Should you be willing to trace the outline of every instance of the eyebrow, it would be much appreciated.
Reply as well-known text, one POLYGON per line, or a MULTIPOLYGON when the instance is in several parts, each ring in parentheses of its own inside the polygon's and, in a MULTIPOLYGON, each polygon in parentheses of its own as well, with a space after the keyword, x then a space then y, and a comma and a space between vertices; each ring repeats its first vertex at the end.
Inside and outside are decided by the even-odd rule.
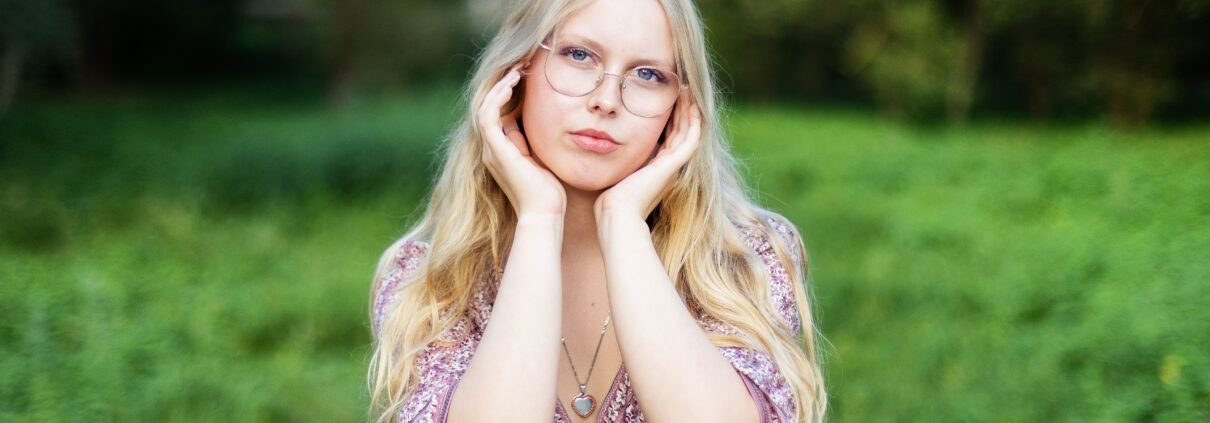
MULTIPOLYGON (((571 32, 560 32, 556 33, 556 39, 569 40, 584 44, 592 50, 606 54, 609 54, 609 49, 603 45, 588 37, 571 32)), ((653 64, 671 69, 676 70, 675 64, 653 58, 643 57, 639 57, 625 65, 628 67, 645 64, 653 64)))

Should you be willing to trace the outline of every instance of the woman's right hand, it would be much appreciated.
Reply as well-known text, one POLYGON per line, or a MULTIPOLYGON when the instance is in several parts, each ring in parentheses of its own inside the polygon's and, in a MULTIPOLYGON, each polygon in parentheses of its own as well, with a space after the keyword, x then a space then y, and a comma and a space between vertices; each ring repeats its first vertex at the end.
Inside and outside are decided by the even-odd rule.
POLYGON ((520 69, 526 65, 521 63, 512 67, 489 91, 477 112, 477 118, 484 143, 482 158, 484 165, 507 196, 519 218, 526 215, 549 214, 562 215, 565 209, 566 197, 561 183, 547 168, 535 160, 525 137, 518 128, 515 120, 519 112, 501 117, 502 108, 512 96, 514 88, 521 78, 520 69))

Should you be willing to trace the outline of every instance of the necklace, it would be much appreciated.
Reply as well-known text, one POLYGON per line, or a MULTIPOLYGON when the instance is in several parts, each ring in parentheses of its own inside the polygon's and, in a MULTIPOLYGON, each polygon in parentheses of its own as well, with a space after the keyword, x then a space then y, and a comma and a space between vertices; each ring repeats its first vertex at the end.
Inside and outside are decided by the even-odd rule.
POLYGON ((579 394, 573 396, 571 402, 574 410, 580 417, 584 418, 591 414, 595 408, 596 402, 595 398, 585 392, 590 377, 601 346, 606 329, 610 321, 611 315, 611 310, 607 315, 600 333, 600 337, 589 368, 588 373, 583 383, 580 382, 577 372, 566 345, 565 338, 561 338, 562 344, 580 391, 579 394))

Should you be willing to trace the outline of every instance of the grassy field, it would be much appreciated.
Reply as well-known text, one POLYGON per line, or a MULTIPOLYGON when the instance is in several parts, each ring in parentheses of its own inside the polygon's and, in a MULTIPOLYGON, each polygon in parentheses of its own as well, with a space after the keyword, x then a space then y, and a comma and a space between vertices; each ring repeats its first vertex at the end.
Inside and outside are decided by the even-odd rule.
MULTIPOLYGON (((369 340, 366 308, 369 279, 379 252, 406 228, 428 183, 435 146, 454 116, 454 100, 440 94, 365 103, 334 113, 312 99, 228 92, 47 103, 15 109, 0 124, 0 421, 362 421, 369 340)), ((885 123, 862 112, 740 107, 730 116, 730 131, 761 201, 795 221, 807 239, 818 316, 828 342, 827 369, 832 421, 1042 421, 1189 422, 1210 420, 1210 145, 1210 126, 1117 133, 1095 124, 1041 127, 1009 122, 979 122, 960 128, 925 128, 885 123)))

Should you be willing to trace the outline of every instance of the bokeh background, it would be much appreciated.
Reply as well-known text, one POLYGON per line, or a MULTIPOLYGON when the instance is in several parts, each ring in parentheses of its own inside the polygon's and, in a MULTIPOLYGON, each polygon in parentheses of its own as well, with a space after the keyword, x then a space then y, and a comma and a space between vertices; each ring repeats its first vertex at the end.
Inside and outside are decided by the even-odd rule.
MULTIPOLYGON (((1210 0, 853 0, 700 0, 727 103, 727 128, 750 184, 762 203, 796 222, 808 245, 817 317, 824 335, 831 421, 1054 422, 1210 422, 1210 0)), ((465 106, 458 96, 478 49, 485 45, 510 3, 485 0, 0 0, 0 422, 148 421, 357 421, 365 419, 369 283, 377 257, 418 215, 441 140, 465 106)))

